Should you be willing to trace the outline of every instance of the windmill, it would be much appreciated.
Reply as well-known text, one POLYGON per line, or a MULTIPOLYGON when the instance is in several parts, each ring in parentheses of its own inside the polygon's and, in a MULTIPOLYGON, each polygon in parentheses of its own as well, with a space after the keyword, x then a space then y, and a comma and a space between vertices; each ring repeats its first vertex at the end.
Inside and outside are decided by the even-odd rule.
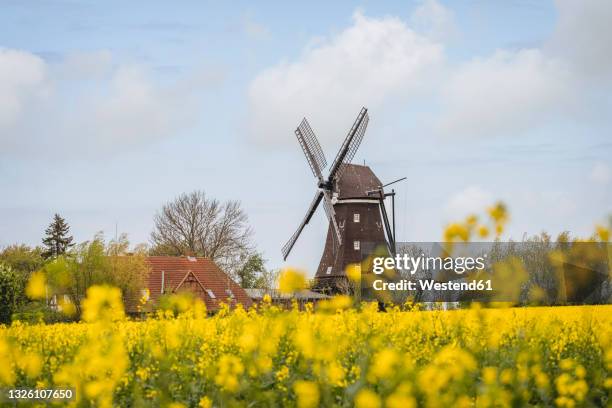
POLYGON ((308 224, 321 202, 329 222, 325 247, 315 277, 314 289, 332 292, 337 292, 342 282, 346 280, 346 266, 362 262, 362 247, 365 243, 370 248, 385 246, 390 254, 395 252, 395 232, 389 222, 384 202, 387 196, 394 198, 395 192, 384 193, 384 186, 368 166, 351 164, 365 133, 369 119, 367 108, 362 108, 340 148, 329 170, 327 177, 323 177, 323 171, 328 165, 320 145, 308 121, 304 118, 295 131, 296 136, 308 163, 317 181, 317 190, 304 218, 295 232, 282 248, 283 259, 286 260, 304 228, 308 224))

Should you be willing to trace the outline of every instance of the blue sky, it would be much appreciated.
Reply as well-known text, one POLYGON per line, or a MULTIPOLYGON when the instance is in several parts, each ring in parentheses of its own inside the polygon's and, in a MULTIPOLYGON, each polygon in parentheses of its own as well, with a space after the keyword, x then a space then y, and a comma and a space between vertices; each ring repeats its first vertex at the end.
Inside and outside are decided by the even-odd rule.
MULTIPOLYGON (((3 2, 0 23, 0 246, 16 242, 37 244, 55 211, 67 218, 78 241, 89 239, 99 230, 112 238, 116 229, 128 233, 132 243, 147 242, 157 208, 180 193, 203 188, 212 198, 241 200, 248 214, 257 244, 272 267, 281 267, 280 248, 300 221, 316 186, 292 132, 302 116, 308 116, 330 162, 362 104, 370 109, 371 122, 355 161, 368 163, 384 182, 407 175, 408 181, 398 187, 398 239, 416 241, 439 240, 444 224, 502 198, 509 206, 512 218, 506 237, 519 239, 526 233, 571 231, 586 236, 612 212, 611 126, 612 50, 612 4, 606 1, 470 1, 440 2, 433 1, 393 2, 183 2, 179 7, 166 2, 3 2)), ((322 213, 315 216, 288 261, 312 272, 317 264, 327 223, 322 213)))

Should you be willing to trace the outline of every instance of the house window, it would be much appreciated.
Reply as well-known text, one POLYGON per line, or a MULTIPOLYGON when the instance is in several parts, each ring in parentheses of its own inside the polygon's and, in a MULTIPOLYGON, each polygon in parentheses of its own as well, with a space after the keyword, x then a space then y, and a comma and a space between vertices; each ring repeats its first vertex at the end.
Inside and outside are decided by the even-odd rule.
POLYGON ((358 240, 354 241, 354 250, 360 250, 360 241, 356 241, 358 240))
POLYGON ((354 213, 353 218, 354 223, 359 223, 360 221, 360 214, 358 213, 354 213))
POLYGON ((210 289, 206 289, 206 292, 210 298, 215 299, 216 299, 216 297, 214 293, 210 289))
POLYGON ((326 272, 327 275, 330 275, 332 271, 332 266, 328 266, 326 272))
POLYGON ((225 291, 228 296, 228 297, 233 299, 234 297, 234 295, 232 291, 230 290, 232 289, 226 289, 225 291))

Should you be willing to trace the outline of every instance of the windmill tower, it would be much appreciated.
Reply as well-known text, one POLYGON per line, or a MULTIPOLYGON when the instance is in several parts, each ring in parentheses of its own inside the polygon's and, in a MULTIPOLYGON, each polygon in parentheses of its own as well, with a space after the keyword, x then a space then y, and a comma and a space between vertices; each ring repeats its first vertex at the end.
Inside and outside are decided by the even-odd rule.
POLYGON ((317 181, 317 190, 303 220, 296 231, 282 249, 283 256, 286 260, 302 231, 309 222, 322 201, 329 224, 324 250, 315 277, 315 289, 330 292, 340 292, 346 281, 346 269, 348 265, 361 262, 364 245, 373 248, 385 246, 391 254, 395 252, 395 238, 387 214, 384 202, 386 196, 394 196, 394 192, 385 194, 382 183, 368 166, 350 164, 365 134, 369 118, 366 108, 362 108, 336 156, 325 179, 322 172, 327 164, 324 154, 312 129, 305 117, 294 132, 317 181))

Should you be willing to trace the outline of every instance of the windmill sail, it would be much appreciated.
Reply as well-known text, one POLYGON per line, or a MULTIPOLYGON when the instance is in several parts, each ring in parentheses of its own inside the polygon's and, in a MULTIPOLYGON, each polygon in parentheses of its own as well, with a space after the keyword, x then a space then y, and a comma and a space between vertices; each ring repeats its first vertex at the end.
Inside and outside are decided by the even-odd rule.
POLYGON ((337 154, 331 167, 328 180, 331 181, 340 179, 345 168, 344 164, 349 164, 353 159, 356 152, 360 145, 366 130, 369 119, 366 107, 361 109, 361 110, 337 154))
POLYGON ((336 220, 335 211, 331 199, 331 195, 329 191, 324 191, 324 208, 328 219, 331 224, 334 231, 335 238, 335 242, 339 245, 341 242, 341 236, 337 221, 336 220))
POLYGON ((316 177, 322 182, 323 180, 322 171, 327 164, 323 151, 315 135, 306 118, 305 117, 295 131, 296 136, 304 153, 314 175, 316 177))
POLYGON ((305 226, 307 225, 312 217, 324 195, 323 191, 317 191, 310 205, 305 217, 301 223, 296 231, 283 247, 282 249, 283 259, 286 260, 286 259, 305 226))

